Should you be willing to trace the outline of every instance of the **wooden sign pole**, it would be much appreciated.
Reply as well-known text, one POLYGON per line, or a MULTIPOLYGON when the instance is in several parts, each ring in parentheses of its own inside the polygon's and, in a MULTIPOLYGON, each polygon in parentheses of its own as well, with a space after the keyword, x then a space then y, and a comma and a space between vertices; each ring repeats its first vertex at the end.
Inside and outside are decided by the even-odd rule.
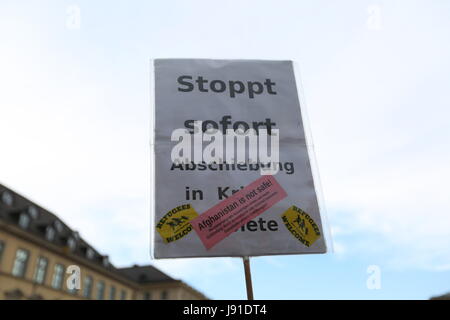
POLYGON ((247 299, 250 300, 254 300, 253 293, 252 283, 251 276, 250 263, 250 259, 248 256, 244 256, 243 259, 244 268, 245 274, 246 285, 247 293, 247 299))

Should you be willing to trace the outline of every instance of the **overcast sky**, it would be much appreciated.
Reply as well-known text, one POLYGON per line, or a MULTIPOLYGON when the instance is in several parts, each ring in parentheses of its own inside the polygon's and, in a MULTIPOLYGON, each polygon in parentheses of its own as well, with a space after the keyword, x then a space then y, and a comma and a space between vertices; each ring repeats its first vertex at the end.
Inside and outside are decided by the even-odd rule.
POLYGON ((183 279, 212 298, 245 298, 241 260, 228 258, 151 261, 149 255, 150 193, 149 163, 150 83, 149 67, 151 58, 238 58, 295 60, 300 68, 325 203, 332 232, 335 252, 324 256, 263 257, 252 259, 256 298, 278 299, 339 298, 424 298, 450 291, 450 110, 450 2, 445 0, 421 1, 261 1, 3 1, 0 6, 0 181, 58 215, 103 254, 108 254, 117 266, 153 263, 174 277, 183 279), (381 289, 367 289, 368 268, 373 264, 381 269, 381 289))

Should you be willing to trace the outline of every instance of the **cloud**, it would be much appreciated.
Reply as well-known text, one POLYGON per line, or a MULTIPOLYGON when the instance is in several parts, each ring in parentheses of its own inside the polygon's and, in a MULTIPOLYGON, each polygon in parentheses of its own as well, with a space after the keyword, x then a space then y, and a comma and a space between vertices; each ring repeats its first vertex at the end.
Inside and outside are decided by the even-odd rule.
MULTIPOLYGON (((175 276, 195 277, 197 270, 210 274, 233 271, 240 263, 232 259, 189 259, 152 262, 148 256, 150 199, 148 57, 156 54, 171 55, 184 47, 188 55, 219 53, 225 56, 261 54, 265 57, 296 58, 301 51, 303 79, 324 193, 334 235, 336 253, 345 257, 356 255, 378 256, 397 268, 418 268, 430 270, 448 270, 450 265, 449 168, 450 152, 448 148, 450 111, 448 93, 450 68, 447 57, 450 53, 446 28, 432 28, 443 21, 440 15, 421 16, 418 9, 395 23, 389 14, 383 21, 383 30, 376 33, 357 27, 351 19, 342 26, 331 8, 323 13, 333 22, 322 28, 323 20, 289 19, 289 31, 273 25, 266 33, 256 34, 248 27, 245 32, 252 35, 252 48, 237 51, 214 35, 222 31, 231 42, 246 45, 248 37, 237 37, 240 26, 248 23, 246 15, 238 14, 236 23, 224 29, 204 29, 213 48, 206 52, 202 41, 183 37, 178 26, 158 18, 168 29, 158 29, 148 17, 137 24, 153 37, 143 46, 143 31, 134 33, 127 29, 107 30, 107 25, 91 26, 92 35, 77 36, 93 21, 83 16, 80 33, 69 33, 62 19, 59 27, 41 11, 39 18, 26 11, 0 19, 1 51, 0 70, 0 136, 6 156, 0 157, 1 181, 46 207, 58 215, 103 253, 109 253, 115 264, 154 263, 175 276), (105 36, 120 31, 122 40, 132 49, 105 36), (309 32, 308 23, 313 23, 314 32, 309 32), (282 30, 287 32, 286 38, 278 36, 282 30), (267 41, 266 34, 279 46, 267 41), (292 39, 307 39, 300 43, 292 39)), ((179 19, 193 29, 196 25, 189 15, 173 12, 172 21, 179 19)), ((258 23, 264 26, 268 19, 260 19, 258 23)), ((278 262, 270 259, 266 261, 276 266, 278 262)), ((284 12, 277 6, 277 16, 284 12)), ((210 21, 216 21, 215 16, 209 16, 210 21)))
POLYGON ((416 34, 415 38, 396 43, 398 29, 391 29, 381 37, 363 35, 359 41, 333 57, 333 61, 323 67, 327 70, 319 74, 320 84, 310 84, 311 90, 306 94, 314 107, 310 112, 323 188, 332 226, 336 231, 335 239, 345 245, 348 254, 374 255, 396 268, 411 268, 431 270, 447 270, 450 262, 450 199, 448 195, 450 176, 450 151, 446 146, 450 137, 449 126, 450 111, 447 107, 449 100, 442 87, 450 84, 447 74, 450 70, 450 64, 441 62, 443 55, 450 53, 449 46, 438 41, 443 32, 420 24, 408 33, 416 34), (436 60, 418 60, 412 50, 425 51, 436 60), (325 96, 321 91, 322 86, 330 89, 325 96), (420 48, 415 48, 417 43, 421 43, 420 48))

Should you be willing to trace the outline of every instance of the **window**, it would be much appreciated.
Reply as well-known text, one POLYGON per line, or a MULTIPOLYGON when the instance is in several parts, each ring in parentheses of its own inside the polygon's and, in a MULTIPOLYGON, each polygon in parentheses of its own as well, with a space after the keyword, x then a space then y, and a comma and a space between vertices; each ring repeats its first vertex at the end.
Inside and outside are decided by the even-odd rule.
MULTIPOLYGON (((78 280, 71 278, 69 281, 69 277, 66 283, 67 291, 67 292, 73 295, 77 295, 79 291, 79 290, 76 285, 79 283, 77 282, 82 280, 78 280)), ((66 272, 69 270, 68 268, 66 272)), ((74 275, 74 273, 71 274, 74 275)), ((81 274, 81 269, 80 272, 81 274)), ((80 275, 79 273, 78 275, 80 275)))
POLYGON ((48 241, 53 241, 55 237, 55 232, 54 228, 50 227, 49 225, 46 229, 46 234, 45 236, 48 241))
POLYGON ((27 250, 23 249, 18 249, 16 253, 16 255, 13 267, 12 274, 17 277, 24 277, 26 270, 29 256, 29 252, 27 250))
POLYGON ((71 287, 67 287, 67 292, 73 295, 77 295, 78 293, 78 289, 75 287, 69 288, 71 287))
POLYGON ((27 212, 28 210, 28 214, 32 217, 31 218, 35 220, 36 219, 38 218, 39 212, 37 208, 33 206, 29 206, 27 212))
POLYGON ((83 291, 83 296, 86 298, 91 298, 92 292, 92 288, 93 280, 91 276, 87 276, 84 278, 83 291))
POLYGON ((110 290, 110 294, 109 299, 111 300, 115 300, 116 296, 116 290, 115 286, 111 286, 110 290))
POLYGON ((58 220, 57 219, 54 223, 54 225, 56 229, 59 233, 63 231, 63 227, 62 223, 58 220))
POLYGON ((161 294, 161 299, 163 300, 167 300, 168 298, 168 292, 166 291, 162 291, 161 294))
POLYGON ((107 256, 104 256, 102 262, 104 267, 108 267, 109 265, 109 260, 107 256))
POLYGON ((14 200, 14 199, 11 193, 7 191, 4 191, 1 195, 1 199, 2 203, 8 206, 11 206, 13 204, 14 200))
POLYGON ((30 217, 25 213, 21 213, 19 218, 19 222, 18 222, 20 227, 24 229, 27 229, 30 223, 30 217))
POLYGON ((69 237, 67 241, 67 244, 70 249, 71 250, 73 251, 75 249, 76 245, 76 241, 73 237, 69 237))
POLYGON ((88 259, 93 259, 94 255, 94 251, 90 248, 88 248, 86 252, 86 255, 88 259))
POLYGON ((61 289, 63 284, 64 276, 64 266, 60 264, 56 264, 54 270, 53 278, 52 281, 51 286, 56 289, 61 289))
POLYGON ((5 244, 3 243, 5 242, 0 240, 0 262, 1 262, 4 250, 5 244))
POLYGON ((39 257, 37 261, 36 267, 33 279, 36 283, 40 284, 44 283, 46 275, 48 263, 48 259, 44 257, 39 257))
POLYGON ((151 300, 151 293, 149 292, 145 292, 143 296, 143 299, 146 300, 151 300))
POLYGON ((105 283, 103 281, 99 281, 97 284, 97 297, 95 297, 99 300, 103 300, 104 299, 105 283))
POLYGON ((127 296, 127 292, 125 290, 121 290, 121 298, 120 296, 121 300, 126 300, 127 296))

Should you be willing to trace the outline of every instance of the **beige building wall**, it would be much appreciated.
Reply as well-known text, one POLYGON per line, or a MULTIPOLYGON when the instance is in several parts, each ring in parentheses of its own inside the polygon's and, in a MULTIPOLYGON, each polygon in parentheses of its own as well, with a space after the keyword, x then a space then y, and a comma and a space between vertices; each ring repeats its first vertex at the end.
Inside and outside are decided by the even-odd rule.
POLYGON ((35 298, 39 296, 44 299, 88 299, 82 295, 85 278, 89 276, 93 279, 90 299, 97 299, 98 285, 101 281, 105 284, 104 289, 103 299, 110 299, 111 286, 115 287, 115 299, 119 300, 123 291, 126 295, 126 299, 145 299, 156 300, 167 299, 171 300, 186 299, 192 300, 207 299, 205 296, 181 281, 175 280, 144 284, 136 283, 121 275, 110 271, 100 265, 96 264, 72 254, 67 248, 61 248, 35 236, 15 226, 8 225, 0 221, 0 240, 4 245, 3 251, 0 257, 0 299, 8 299, 7 293, 17 292, 18 289, 23 293, 23 297, 13 297, 17 299, 26 299, 35 298), (79 267, 81 272, 81 289, 74 293, 70 293, 65 282, 70 275, 65 272, 70 265, 75 265, 79 267), (25 273, 23 277, 12 276, 12 272, 18 248, 27 250, 29 254, 25 273), (33 280, 38 260, 41 256, 48 260, 47 270, 43 284, 38 284, 33 280), (64 279, 61 289, 53 288, 52 283, 56 264, 64 265, 64 279))
MULTIPOLYGON (((73 265, 80 267, 81 275, 81 286, 83 286, 86 277, 91 276, 93 280, 91 298, 97 299, 98 284, 101 280, 105 283, 104 295, 103 299, 110 299, 110 294, 111 286, 116 287, 116 299, 120 299, 122 290, 126 293, 126 299, 134 299, 135 287, 132 286, 131 282, 119 281, 107 275, 103 272, 99 272, 98 268, 93 268, 85 263, 71 259, 71 253, 59 254, 36 244, 19 238, 0 229, 0 239, 4 244, 3 252, 0 263, 0 299, 5 299, 4 292, 20 289, 26 298, 36 294, 40 295, 45 299, 86 299, 83 296, 83 287, 75 293, 69 293, 66 282, 69 275, 65 272, 68 266, 73 265), (26 269, 24 277, 20 278, 16 277, 11 274, 13 269, 16 253, 18 249, 24 249, 28 251, 29 255, 26 269), (48 261, 47 270, 43 284, 36 284, 33 279, 38 259, 40 256, 45 257, 48 261), (56 289, 52 287, 52 281, 56 264, 60 264, 64 266, 64 277, 63 284, 61 289, 56 289)), ((64 251, 59 248, 55 248, 55 251, 64 251)))
POLYGON ((143 298, 147 297, 152 300, 160 300, 164 299, 173 300, 205 300, 207 299, 204 295, 193 289, 191 287, 180 281, 174 281, 176 282, 164 283, 152 283, 141 285, 140 297, 143 298))

